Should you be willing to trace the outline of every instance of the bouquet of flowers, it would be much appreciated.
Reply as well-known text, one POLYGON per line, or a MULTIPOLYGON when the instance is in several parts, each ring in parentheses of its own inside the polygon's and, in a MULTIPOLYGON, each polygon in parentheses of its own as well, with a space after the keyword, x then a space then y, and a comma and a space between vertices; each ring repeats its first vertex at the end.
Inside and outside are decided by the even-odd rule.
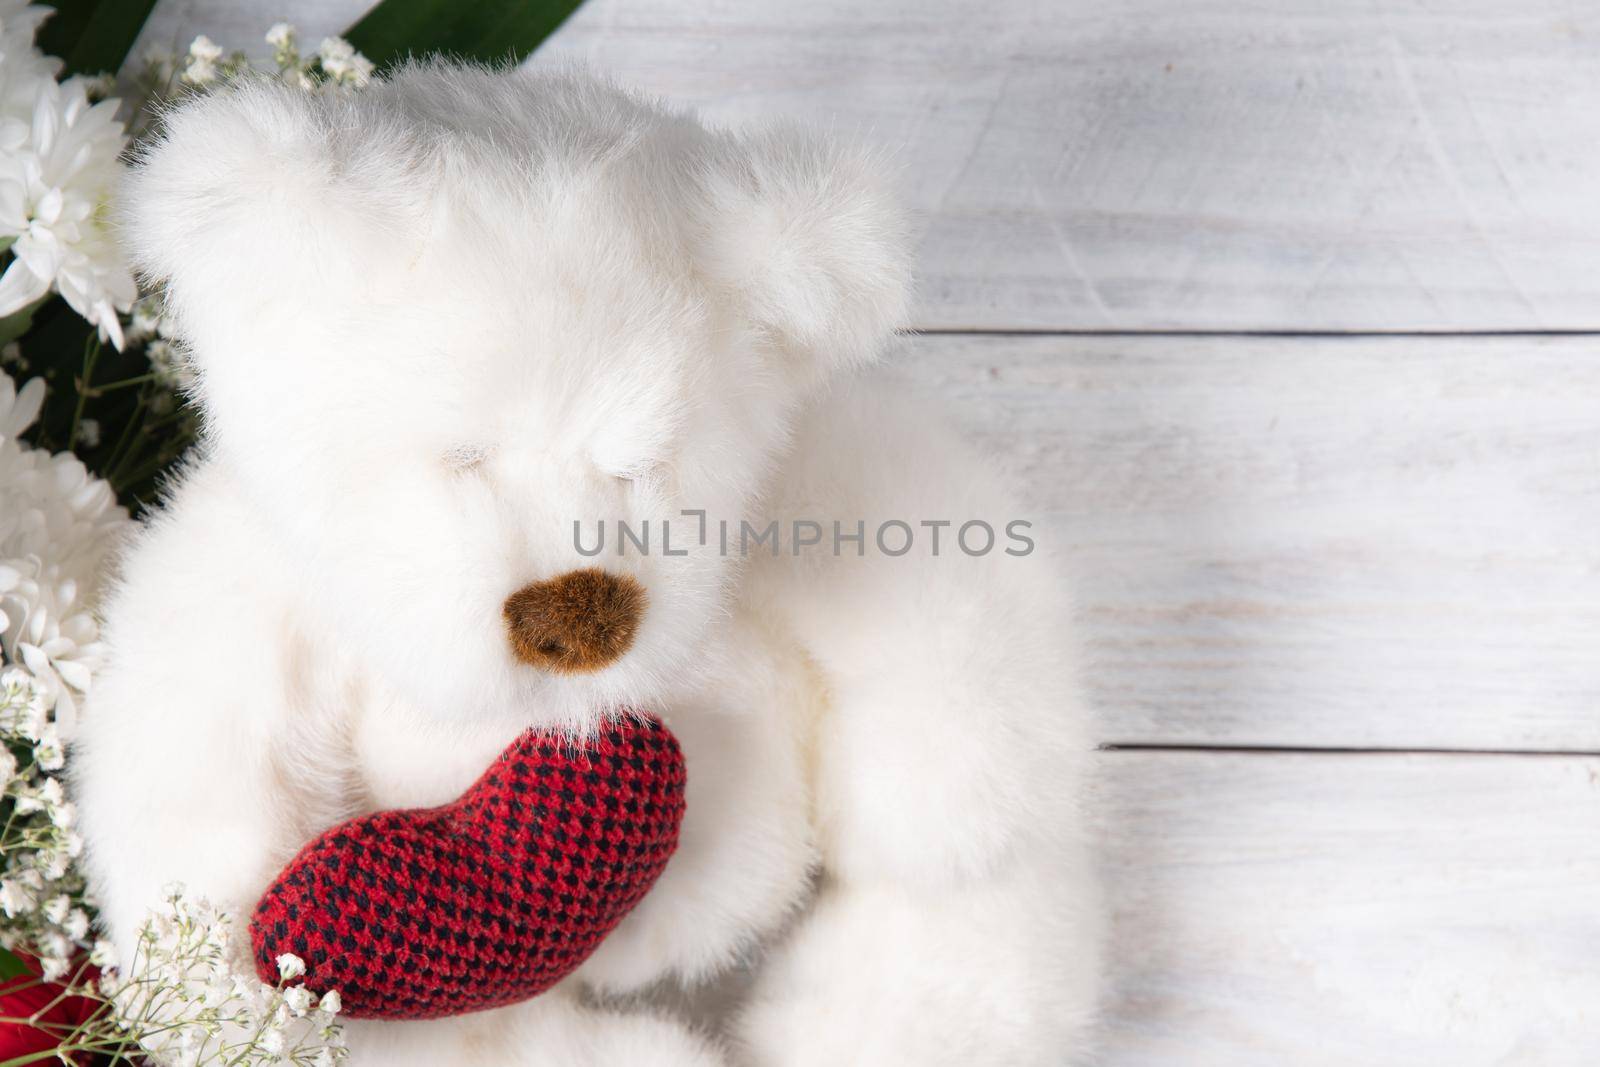
POLYGON ((151 52, 119 83, 106 71, 118 69, 154 0, 78 0, 68 20, 26 0, 0 0, 0 784, 0 1067, 31 1063, 332 1064, 344 1058, 337 990, 314 994, 297 983, 305 968, 293 955, 280 957, 277 985, 262 984, 237 965, 229 916, 173 885, 126 960, 96 934, 95 909, 77 862, 83 847, 65 780, 75 724, 87 705, 101 651, 95 610, 119 545, 158 490, 161 477, 198 436, 198 420, 186 397, 191 374, 158 292, 141 290, 115 240, 112 199, 130 151, 158 129, 163 105, 241 77, 276 77, 311 93, 360 92, 383 62, 431 47, 485 59, 524 57, 577 3, 496 0, 444 15, 424 0, 386 0, 345 35, 304 50, 293 26, 280 22, 265 33, 261 60, 197 36, 183 54, 151 52))

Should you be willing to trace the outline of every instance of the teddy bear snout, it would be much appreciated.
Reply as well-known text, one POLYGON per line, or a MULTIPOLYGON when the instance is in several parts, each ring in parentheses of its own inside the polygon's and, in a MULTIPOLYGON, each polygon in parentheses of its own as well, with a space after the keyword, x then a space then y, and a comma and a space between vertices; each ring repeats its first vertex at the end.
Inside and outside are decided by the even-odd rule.
POLYGON ((620 658, 631 646, 646 604, 646 594, 639 582, 630 576, 613 574, 597 567, 573 571, 526 585, 508 597, 502 609, 513 651, 520 661, 556 673, 584 673, 600 670, 620 658))

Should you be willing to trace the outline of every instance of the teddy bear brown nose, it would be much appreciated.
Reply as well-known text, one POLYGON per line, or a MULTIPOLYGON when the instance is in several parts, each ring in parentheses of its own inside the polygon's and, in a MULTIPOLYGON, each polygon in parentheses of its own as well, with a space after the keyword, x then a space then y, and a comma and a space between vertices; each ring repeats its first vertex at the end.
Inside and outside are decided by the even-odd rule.
POLYGON ((595 567, 573 571, 525 586, 506 599, 503 612, 514 654, 523 662, 555 673, 583 673, 601 670, 624 654, 632 643, 647 601, 643 587, 633 577, 612 574, 595 567))

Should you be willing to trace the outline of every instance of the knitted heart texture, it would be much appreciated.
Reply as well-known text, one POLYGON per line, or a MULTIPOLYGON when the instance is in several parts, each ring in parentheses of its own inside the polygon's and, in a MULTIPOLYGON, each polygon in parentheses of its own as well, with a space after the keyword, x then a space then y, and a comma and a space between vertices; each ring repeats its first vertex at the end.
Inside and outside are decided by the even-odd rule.
POLYGON ((337 825, 304 847, 266 891, 253 913, 251 934, 258 974, 269 984, 278 982, 277 956, 290 952, 304 960, 308 988, 339 991, 345 1015, 363 1018, 419 1019, 466 1013, 519 1001, 544 991, 577 968, 654 884, 675 849, 684 811, 685 765, 677 740, 660 721, 628 719, 609 725, 589 741, 525 733, 457 800, 439 808, 381 811, 337 825))

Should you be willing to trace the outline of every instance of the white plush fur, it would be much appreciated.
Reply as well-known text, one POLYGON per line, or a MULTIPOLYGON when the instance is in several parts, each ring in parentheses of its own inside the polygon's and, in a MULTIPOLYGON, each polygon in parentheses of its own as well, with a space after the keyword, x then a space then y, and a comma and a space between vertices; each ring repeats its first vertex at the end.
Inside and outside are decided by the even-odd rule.
POLYGON ((356 1065, 759 1065, 763 1067, 1059 1065, 1082 1055, 1095 995, 1099 922, 1078 797, 1087 747, 1059 585, 1043 554, 965 556, 946 527, 941 553, 885 557, 870 542, 878 522, 1026 518, 1003 482, 940 421, 865 374, 905 315, 908 245, 903 221, 872 156, 801 130, 725 133, 588 78, 416 65, 359 94, 314 95, 260 82, 180 107, 128 186, 127 237, 146 273, 164 280, 198 372, 206 445, 130 555, 106 616, 110 653, 73 758, 89 861, 109 930, 123 945, 174 879, 245 916, 274 873, 314 834, 362 811, 449 801, 522 729, 583 729, 623 707, 661 713, 685 745, 690 788, 682 844, 657 887, 571 980, 526 1004, 453 1020, 352 1025, 356 1065), (550 676, 513 660, 499 608, 524 583, 597 563, 638 578, 650 600, 635 647, 595 675, 550 676), (695 984, 749 959, 766 944, 754 990, 714 1044, 673 1021, 619 1010, 613 997, 668 978, 695 984), (866 521, 867 552, 718 553, 716 521, 866 521), (574 551, 573 522, 672 519, 673 548, 589 559, 574 551), (713 527, 705 548, 679 509, 704 509, 713 527))

